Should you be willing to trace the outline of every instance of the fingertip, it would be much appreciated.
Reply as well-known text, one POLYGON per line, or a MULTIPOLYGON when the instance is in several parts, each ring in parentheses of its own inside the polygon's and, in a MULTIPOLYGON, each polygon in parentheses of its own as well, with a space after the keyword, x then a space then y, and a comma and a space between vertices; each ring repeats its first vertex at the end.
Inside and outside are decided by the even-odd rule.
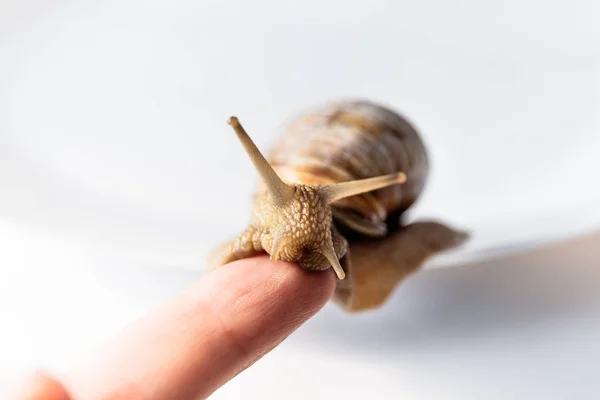
POLYGON ((225 266, 227 273, 234 274, 240 279, 246 280, 245 285, 254 285, 257 291, 263 292, 265 301, 275 298, 279 300, 280 304, 292 301, 310 310, 319 309, 332 297, 336 284, 336 278, 332 268, 324 271, 312 271, 304 269, 295 263, 280 261, 273 262, 266 256, 258 256, 233 262, 225 266))
MULTIPOLYGON (((236 261, 210 272, 185 294, 196 316, 203 316, 204 327, 211 324, 211 316, 216 316, 225 324, 213 331, 212 349, 218 352, 220 364, 212 363, 211 373, 220 384, 250 365, 280 343, 319 311, 332 296, 336 284, 333 270, 319 271, 308 271, 301 268, 298 264, 280 261, 272 262, 268 256, 259 256, 236 261), (229 349, 228 355, 223 354, 223 348, 229 349)), ((212 380, 207 377, 207 384, 212 380)))
POLYGON ((211 271, 181 294, 138 321, 96 352, 84 363, 63 378, 71 394, 80 398, 114 398, 193 399, 207 397, 224 383, 252 364, 276 346, 320 310, 333 294, 335 279, 332 271, 306 271, 295 263, 271 262, 267 255, 236 261, 211 271))
POLYGON ((289 279, 293 281, 297 286, 296 289, 300 292, 306 291, 308 296, 312 299, 314 305, 320 308, 330 300, 333 294, 336 284, 336 275, 332 268, 322 271, 312 271, 303 269, 298 264, 286 263, 285 268, 290 276, 289 279))
POLYGON ((37 370, 25 374, 16 379, 11 391, 15 394, 11 397, 18 400, 69 400, 70 398, 66 390, 59 382, 49 375, 41 371, 37 370))

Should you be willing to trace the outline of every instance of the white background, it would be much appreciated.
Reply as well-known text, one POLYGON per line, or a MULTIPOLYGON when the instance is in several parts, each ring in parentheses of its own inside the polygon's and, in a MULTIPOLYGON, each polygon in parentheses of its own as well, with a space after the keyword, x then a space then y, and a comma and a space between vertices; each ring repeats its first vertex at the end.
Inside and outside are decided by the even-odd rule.
POLYGON ((346 317, 331 305, 280 348, 221 392, 223 399, 241 392, 256 398, 279 398, 293 387, 301 398, 345 393, 346 397, 411 398, 597 398, 600 393, 592 373, 599 363, 598 237, 588 236, 600 223, 598 179, 600 143, 600 5, 593 1, 547 2, 530 0, 501 2, 443 1, 396 2, 154 1, 85 2, 0 1, 0 322, 0 367, 5 371, 36 363, 62 369, 88 348, 199 277, 207 250, 246 224, 251 191, 257 178, 225 120, 236 113, 261 148, 266 148, 291 117, 303 109, 340 97, 364 97, 387 103, 405 114, 421 131, 433 157, 433 178, 412 216, 439 216, 473 233, 473 241, 454 256, 437 262, 454 268, 427 271, 410 280, 385 309, 360 317, 346 317), (558 247, 498 260, 481 261, 486 255, 549 242, 558 247), (556 242, 582 236, 582 241, 565 245, 556 242))

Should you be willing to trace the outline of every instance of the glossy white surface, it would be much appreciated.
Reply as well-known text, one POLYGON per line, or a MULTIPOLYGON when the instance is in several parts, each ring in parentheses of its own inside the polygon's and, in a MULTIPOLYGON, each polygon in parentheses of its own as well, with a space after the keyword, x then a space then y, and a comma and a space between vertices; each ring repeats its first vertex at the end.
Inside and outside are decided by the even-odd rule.
POLYGON ((346 398, 419 399, 564 399, 597 399, 600 395, 596 371, 600 360, 600 257, 597 233, 563 245, 558 242, 596 231, 600 225, 600 112, 600 2, 589 0, 565 2, 536 0, 495 2, 459 1, 282 2, 270 1, 21 1, 0 1, 0 372, 37 364, 59 370, 118 329, 197 279, 208 249, 245 226, 256 175, 225 121, 230 114, 238 115, 260 147, 266 150, 288 119, 303 109, 339 97, 365 97, 388 104, 405 114, 421 131, 433 156, 433 174, 423 199, 413 211, 413 217, 440 217, 473 233, 473 240, 461 251, 432 261, 431 266, 456 266, 445 270, 427 271, 411 279, 381 311, 350 318, 331 305, 270 355, 214 396, 218 398, 327 398, 344 393, 346 398), (556 245, 496 260, 487 257, 551 242, 556 245))
POLYGON ((474 233, 473 240, 458 255, 459 260, 494 249, 555 239, 590 230, 600 222, 598 186, 589 184, 590 171, 599 171, 600 37, 598 2, 580 0, 565 8, 560 2, 512 1, 499 3, 422 1, 418 2, 319 2, 315 0, 286 5, 281 2, 204 1, 150 2, 8 2, 3 13, 0 47, 0 216, 92 245, 139 262, 199 268, 210 247, 240 230, 247 221, 250 195, 257 177, 225 121, 230 114, 237 114, 264 150, 289 119, 303 109, 339 97, 367 97, 398 109, 419 127, 432 153, 433 169, 430 184, 413 217, 441 217, 474 233))

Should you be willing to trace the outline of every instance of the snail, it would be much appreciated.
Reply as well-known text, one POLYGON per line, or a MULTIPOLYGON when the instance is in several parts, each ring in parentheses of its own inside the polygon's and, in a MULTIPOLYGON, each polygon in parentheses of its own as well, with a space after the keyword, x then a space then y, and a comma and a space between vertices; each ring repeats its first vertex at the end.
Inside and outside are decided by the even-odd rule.
POLYGON ((405 278, 420 269, 425 261, 441 252, 460 246, 469 238, 468 233, 451 227, 441 221, 425 220, 407 224, 403 222, 405 213, 417 200, 423 191, 429 170, 429 158, 423 142, 414 127, 402 116, 386 106, 365 100, 344 100, 314 108, 294 119, 265 158, 235 116, 228 120, 261 178, 254 196, 249 225, 239 236, 218 246, 209 257, 209 267, 216 268, 236 260, 268 252, 271 259, 295 262, 307 270, 326 270, 332 267, 338 277, 333 301, 350 314, 381 307, 405 278))

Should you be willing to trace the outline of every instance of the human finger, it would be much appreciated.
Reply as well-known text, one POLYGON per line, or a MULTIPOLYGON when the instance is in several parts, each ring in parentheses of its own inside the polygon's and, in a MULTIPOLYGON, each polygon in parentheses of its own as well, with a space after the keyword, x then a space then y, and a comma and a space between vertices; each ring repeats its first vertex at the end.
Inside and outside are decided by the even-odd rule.
POLYGON ((211 272, 179 296, 135 323, 99 349, 83 363, 65 375, 63 381, 75 399, 106 399, 127 398, 161 400, 166 399, 193 399, 204 398, 272 349, 318 311, 332 295, 335 284, 334 276, 331 271, 319 272, 306 271, 295 264, 280 262, 274 263, 263 256, 234 262, 211 272))
POLYGON ((40 371, 35 371, 19 378, 11 388, 9 388, 9 393, 7 399, 26 400, 71 400, 66 390, 59 382, 49 375, 40 371))

